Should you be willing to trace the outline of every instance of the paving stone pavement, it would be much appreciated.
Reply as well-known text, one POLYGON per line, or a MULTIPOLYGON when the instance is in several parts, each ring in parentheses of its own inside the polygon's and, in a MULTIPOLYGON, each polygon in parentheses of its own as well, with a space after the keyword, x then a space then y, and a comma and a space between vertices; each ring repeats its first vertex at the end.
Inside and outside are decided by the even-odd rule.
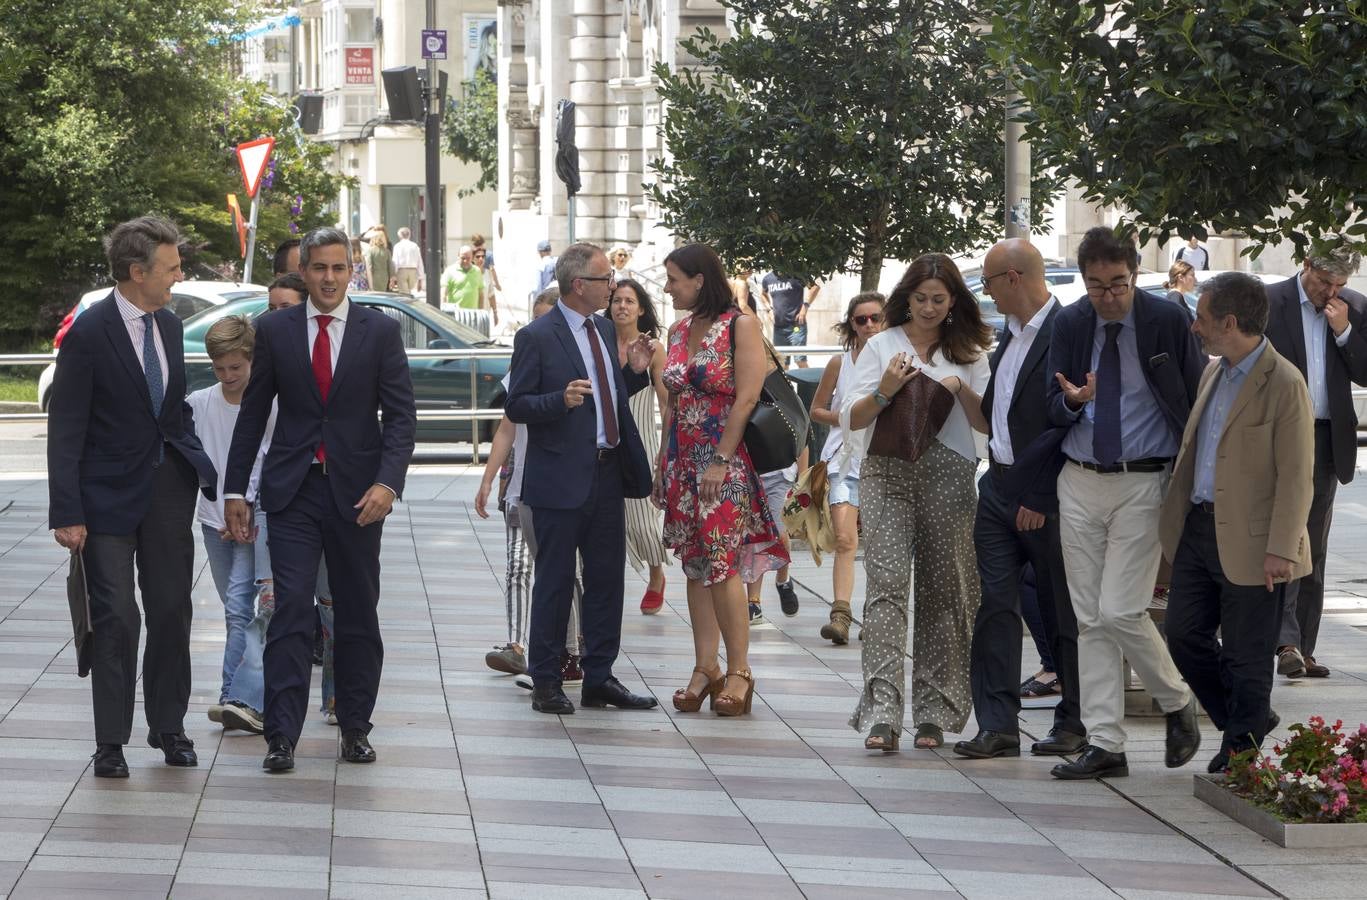
MULTIPOLYGON (((644 584, 630 569, 618 676, 632 689, 653 691, 663 705, 645 713, 583 709, 564 719, 534 713, 526 692, 484 667, 483 652, 504 640, 502 520, 480 520, 467 504, 476 483, 469 467, 414 467, 406 498, 384 527, 382 620, 387 658, 373 736, 379 763, 361 767, 336 761, 336 732, 315 713, 305 729, 294 774, 274 777, 261 771, 262 739, 209 724, 204 712, 216 693, 223 642, 223 616, 200 552, 194 597, 194 694, 187 726, 202 761, 198 769, 168 769, 154 749, 129 747, 130 780, 93 779, 89 685, 76 677, 64 593, 65 556, 45 528, 46 483, 31 476, 0 479, 0 897, 303 897, 756 898, 937 897, 1360 897, 1367 870, 1358 851, 1283 851, 1192 798, 1194 763, 1175 772, 1162 768, 1162 719, 1130 719, 1130 778, 1062 785, 1049 776, 1050 758, 967 762, 944 750, 869 755, 845 721, 855 701, 860 669, 858 643, 836 649, 816 635, 826 616, 829 573, 803 558, 793 567, 803 597, 800 615, 786 619, 769 600, 770 624, 751 630, 758 693, 753 714, 741 720, 675 713, 667 701, 693 666, 681 575, 673 569, 662 614, 643 618, 634 608, 644 584)), ((1278 682, 1274 699, 1285 725, 1316 712, 1355 723, 1367 718, 1367 490, 1349 486, 1339 493, 1330 576, 1332 593, 1319 656, 1336 670, 1329 682, 1278 682)), ((1022 731, 1038 737, 1049 729, 1049 711, 1025 711, 1022 731)), ((1206 722, 1206 746, 1213 751, 1219 737, 1206 722)))

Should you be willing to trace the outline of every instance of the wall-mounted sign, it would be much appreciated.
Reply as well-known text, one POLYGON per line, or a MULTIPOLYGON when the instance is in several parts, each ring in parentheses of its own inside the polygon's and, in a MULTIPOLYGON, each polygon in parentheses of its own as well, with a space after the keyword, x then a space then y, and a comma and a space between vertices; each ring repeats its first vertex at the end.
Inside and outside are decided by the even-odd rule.
POLYGON ((348 47, 344 49, 345 69, 345 78, 344 83, 348 85, 364 85, 375 84, 374 47, 348 47))

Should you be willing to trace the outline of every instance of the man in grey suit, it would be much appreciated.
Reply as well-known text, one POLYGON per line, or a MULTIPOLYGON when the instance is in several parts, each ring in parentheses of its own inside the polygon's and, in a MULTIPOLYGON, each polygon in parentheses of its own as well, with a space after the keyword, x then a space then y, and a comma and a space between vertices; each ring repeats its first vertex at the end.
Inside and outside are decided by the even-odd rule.
POLYGON ((1352 385, 1367 386, 1367 297, 1343 287, 1360 265, 1357 253, 1339 249, 1309 255, 1299 274, 1266 289, 1270 308, 1266 335, 1278 353, 1295 364, 1308 383, 1314 419, 1314 497, 1308 520, 1313 571, 1287 586, 1278 649, 1277 672, 1290 678, 1329 676, 1329 668, 1316 661, 1315 654, 1323 601, 1327 546, 1337 485, 1350 483, 1356 470, 1356 417, 1351 395, 1352 385))

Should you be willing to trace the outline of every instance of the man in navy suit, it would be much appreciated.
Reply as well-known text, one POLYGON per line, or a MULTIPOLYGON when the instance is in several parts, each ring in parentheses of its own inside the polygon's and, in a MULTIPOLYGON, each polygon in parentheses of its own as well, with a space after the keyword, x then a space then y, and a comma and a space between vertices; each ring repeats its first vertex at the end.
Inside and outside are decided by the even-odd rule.
POLYGON ((300 243, 300 267, 310 298, 304 304, 268 313, 258 321, 252 374, 236 423, 224 481, 225 522, 238 541, 252 539, 251 511, 243 498, 273 402, 279 402, 275 430, 261 471, 259 497, 267 516, 276 606, 269 628, 263 666, 266 685, 264 727, 269 749, 262 768, 272 771, 289 771, 308 707, 313 639, 313 600, 320 557, 325 557, 333 594, 335 629, 336 710, 341 731, 340 758, 364 764, 376 759, 368 739, 384 654, 378 620, 381 533, 384 519, 401 493, 414 445, 416 408, 407 359, 397 322, 346 298, 351 270, 349 239, 340 229, 322 228, 309 232, 300 243))
POLYGON ((49 413, 48 460, 51 526, 60 545, 83 555, 93 628, 92 686, 97 747, 93 773, 98 777, 128 777, 122 746, 131 738, 136 688, 140 617, 134 591, 134 558, 148 633, 142 671, 149 745, 162 749, 168 765, 195 766, 198 758, 182 727, 191 689, 190 636, 194 544, 192 530, 197 484, 212 499, 218 477, 195 435, 191 409, 186 405, 181 322, 166 307, 174 285, 182 279, 177 228, 166 220, 148 216, 118 225, 105 242, 116 289, 74 322, 59 352, 49 413))
POLYGON ((554 270, 562 297, 553 310, 516 332, 505 411, 511 421, 528 426, 528 443, 521 500, 532 509, 537 548, 528 649, 528 671, 533 681, 533 710, 560 715, 575 712, 562 687, 561 666, 578 552, 584 561, 581 619, 584 640, 582 704, 587 707, 652 708, 657 699, 633 694, 611 674, 619 649, 624 588, 625 544, 624 497, 648 497, 652 480, 646 454, 628 405, 628 396, 648 386, 653 342, 643 334, 628 350, 628 365, 618 368, 615 326, 596 312, 607 308, 616 278, 604 251, 591 244, 576 244, 560 255, 554 270))
POLYGON ((1066 458, 1057 482, 1061 544, 1070 594, 1077 620, 1081 715, 1089 743, 1078 760, 1057 765, 1051 773, 1062 780, 1126 775, 1122 658, 1132 666, 1168 720, 1165 763, 1171 769, 1185 764, 1200 746, 1195 702, 1147 611, 1160 564, 1158 520, 1171 470, 1207 359, 1189 328, 1183 309, 1134 287, 1139 255, 1133 243, 1103 226, 1088 230, 1076 253, 1089 299, 1064 308, 1056 318, 1050 344, 1048 402, 1050 423, 1067 430, 1060 446, 1066 458))

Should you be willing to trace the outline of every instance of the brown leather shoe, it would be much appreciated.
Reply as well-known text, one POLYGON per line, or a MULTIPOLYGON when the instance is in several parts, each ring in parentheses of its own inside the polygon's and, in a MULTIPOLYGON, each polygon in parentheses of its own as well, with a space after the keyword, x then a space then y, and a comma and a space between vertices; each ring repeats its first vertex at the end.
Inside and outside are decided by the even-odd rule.
POLYGON ((1305 657, 1305 669, 1304 673, 1305 677, 1316 678, 1327 678, 1330 674, 1329 668, 1317 662, 1313 656, 1305 657))

